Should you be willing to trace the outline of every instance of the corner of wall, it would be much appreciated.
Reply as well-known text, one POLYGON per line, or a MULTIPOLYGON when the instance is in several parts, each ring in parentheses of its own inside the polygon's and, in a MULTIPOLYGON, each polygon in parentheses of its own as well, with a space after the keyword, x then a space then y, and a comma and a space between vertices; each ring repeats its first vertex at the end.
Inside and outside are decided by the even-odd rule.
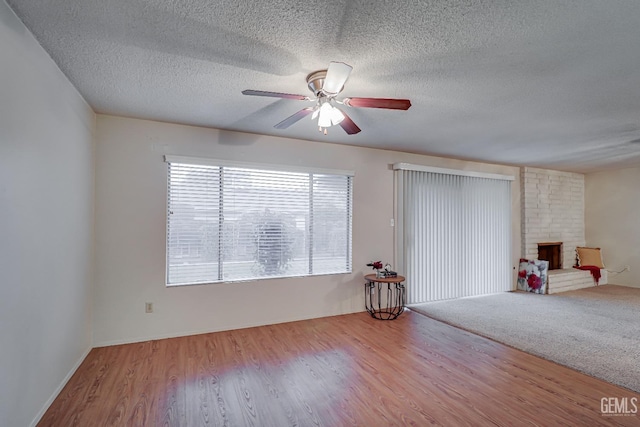
POLYGON ((0 126, 4 138, 0 144, 0 203, 3 207, 3 219, 0 223, 0 234, 4 239, 0 251, 4 261, 2 275, 12 286, 6 288, 0 303, 0 311, 7 326, 0 331, 5 346, 2 351, 0 397, 0 424, 10 426, 35 424, 50 402, 91 349, 91 301, 93 294, 92 248, 93 244, 95 147, 94 136, 96 120, 95 113, 5 1, 0 1, 0 57, 8 59, 2 65, 0 108, 0 126))

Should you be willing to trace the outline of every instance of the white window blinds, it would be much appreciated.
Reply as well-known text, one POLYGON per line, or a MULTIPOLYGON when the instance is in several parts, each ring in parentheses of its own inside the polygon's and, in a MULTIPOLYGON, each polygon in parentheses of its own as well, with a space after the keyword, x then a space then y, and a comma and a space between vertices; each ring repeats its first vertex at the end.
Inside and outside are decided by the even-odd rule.
POLYGON ((511 222, 511 204, 510 189, 512 177, 464 172, 465 176, 456 174, 450 170, 418 167, 413 171, 409 165, 397 164, 399 192, 398 209, 398 260, 407 276, 407 303, 415 303, 508 291, 512 289, 510 268, 511 222))
POLYGON ((314 172, 228 165, 223 162, 207 161, 201 164, 187 163, 181 158, 174 160, 168 159, 167 265, 167 285, 176 285, 351 272, 351 246, 352 178, 350 174, 332 174, 325 171, 314 172))

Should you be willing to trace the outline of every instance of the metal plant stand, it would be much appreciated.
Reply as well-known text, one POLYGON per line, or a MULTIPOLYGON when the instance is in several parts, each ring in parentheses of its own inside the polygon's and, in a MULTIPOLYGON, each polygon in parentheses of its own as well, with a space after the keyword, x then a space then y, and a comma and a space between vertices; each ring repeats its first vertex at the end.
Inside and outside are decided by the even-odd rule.
POLYGON ((365 305, 366 309, 375 319, 384 320, 392 320, 397 318, 404 310, 406 302, 406 295, 404 283, 405 278, 401 276, 390 278, 379 278, 374 274, 365 275, 365 305))

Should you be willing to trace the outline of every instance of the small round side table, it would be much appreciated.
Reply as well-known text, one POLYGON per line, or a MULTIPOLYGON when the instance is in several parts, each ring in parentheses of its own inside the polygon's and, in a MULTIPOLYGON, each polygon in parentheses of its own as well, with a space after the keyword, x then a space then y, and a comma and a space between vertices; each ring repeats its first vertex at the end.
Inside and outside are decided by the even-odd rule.
POLYGON ((406 277, 400 276, 389 278, 380 278, 373 274, 369 274, 365 276, 365 305, 366 309, 375 319, 384 320, 392 320, 397 318, 404 310, 406 299, 405 287, 403 283, 406 277))

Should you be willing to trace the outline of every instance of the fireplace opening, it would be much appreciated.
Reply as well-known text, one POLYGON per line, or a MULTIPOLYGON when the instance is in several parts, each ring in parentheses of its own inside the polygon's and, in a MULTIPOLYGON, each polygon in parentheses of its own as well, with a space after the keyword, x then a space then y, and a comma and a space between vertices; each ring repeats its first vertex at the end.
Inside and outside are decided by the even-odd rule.
POLYGON ((549 262, 549 270, 562 269, 562 253, 563 255, 562 246, 562 242, 547 242, 545 243, 538 243, 538 259, 545 260, 549 262))

